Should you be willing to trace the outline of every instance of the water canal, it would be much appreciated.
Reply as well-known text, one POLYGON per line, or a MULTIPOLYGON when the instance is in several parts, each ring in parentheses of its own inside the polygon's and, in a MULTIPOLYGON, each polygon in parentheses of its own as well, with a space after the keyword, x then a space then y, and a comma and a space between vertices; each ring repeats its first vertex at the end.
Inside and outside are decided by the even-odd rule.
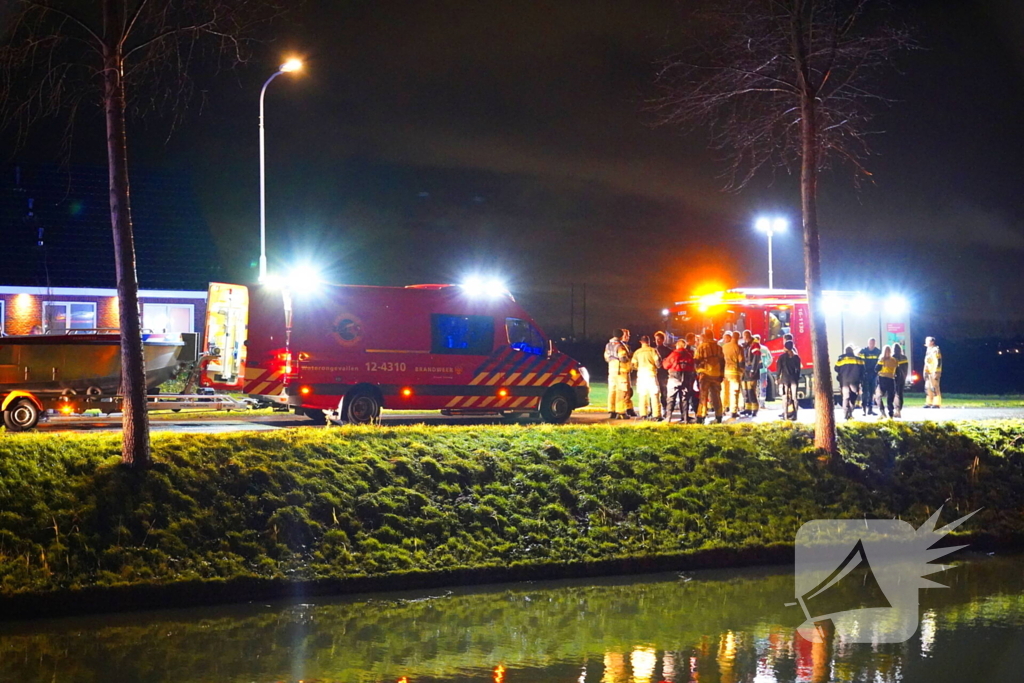
POLYGON ((667 574, 571 582, 533 583, 425 593, 379 594, 342 598, 0 624, 0 680, 20 682, 254 682, 301 681, 423 683, 487 682, 580 683, 700 683, 857 681, 927 683, 1024 681, 1024 557, 974 557, 935 577, 952 588, 921 591, 921 627, 909 642, 896 645, 852 644, 837 636, 822 644, 807 643, 794 632, 802 620, 799 608, 783 606, 793 600, 793 577, 783 568, 667 574))

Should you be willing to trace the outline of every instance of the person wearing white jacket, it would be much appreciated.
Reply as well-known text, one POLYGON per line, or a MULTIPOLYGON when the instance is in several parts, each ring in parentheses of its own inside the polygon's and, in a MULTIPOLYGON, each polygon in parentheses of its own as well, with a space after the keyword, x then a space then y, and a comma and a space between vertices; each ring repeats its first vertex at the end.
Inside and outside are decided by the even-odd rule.
POLYGON ((630 367, 637 372, 636 390, 639 406, 639 415, 657 421, 662 421, 662 411, 658 373, 661 368, 661 358, 656 349, 650 345, 650 338, 646 335, 640 338, 641 346, 633 355, 630 367))

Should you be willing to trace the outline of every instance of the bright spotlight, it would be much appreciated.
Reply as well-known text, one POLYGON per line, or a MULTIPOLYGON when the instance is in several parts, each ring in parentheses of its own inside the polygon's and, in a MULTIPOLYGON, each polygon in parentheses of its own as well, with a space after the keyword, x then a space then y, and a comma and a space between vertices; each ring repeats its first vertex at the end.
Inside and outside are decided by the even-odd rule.
POLYGON ((773 232, 781 232, 785 231, 788 227, 788 221, 784 218, 778 217, 773 220, 771 228, 773 232))
POLYGON ((885 312, 891 315, 901 315, 906 313, 909 307, 908 303, 905 297, 898 295, 890 295, 885 302, 885 312))
POLYGON ((873 308, 873 304, 870 298, 863 294, 858 293, 851 302, 852 311, 857 314, 866 314, 871 312, 873 308))
POLYGON ((667 318, 670 314, 669 308, 668 310, 667 308, 662 310, 662 317, 663 317, 667 318))
POLYGON ((279 290, 286 288, 286 280, 282 276, 275 274, 267 274, 261 281, 262 284, 271 289, 279 290))
POLYGON ((824 294, 821 301, 822 310, 827 313, 842 311, 842 302, 839 297, 834 294, 824 294))
POLYGON ((302 60, 295 58, 290 58, 279 67, 279 70, 286 73, 300 71, 303 66, 302 60))
POLYGON ((771 220, 765 217, 761 217, 756 220, 755 226, 758 231, 768 233, 772 231, 772 224, 771 220))
POLYGON ((470 276, 465 279, 461 286, 468 296, 475 297, 497 298, 506 295, 508 292, 507 288, 503 282, 496 278, 483 278, 479 276, 470 276))

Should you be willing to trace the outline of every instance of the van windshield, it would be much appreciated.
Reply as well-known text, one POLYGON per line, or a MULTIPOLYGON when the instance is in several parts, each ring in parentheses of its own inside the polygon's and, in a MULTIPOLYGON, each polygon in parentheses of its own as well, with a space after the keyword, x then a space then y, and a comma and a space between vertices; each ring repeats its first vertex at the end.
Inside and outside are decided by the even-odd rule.
POLYGON ((511 317, 506 319, 506 329, 510 346, 516 350, 539 355, 545 353, 545 340, 538 330, 528 322, 521 319, 511 317))

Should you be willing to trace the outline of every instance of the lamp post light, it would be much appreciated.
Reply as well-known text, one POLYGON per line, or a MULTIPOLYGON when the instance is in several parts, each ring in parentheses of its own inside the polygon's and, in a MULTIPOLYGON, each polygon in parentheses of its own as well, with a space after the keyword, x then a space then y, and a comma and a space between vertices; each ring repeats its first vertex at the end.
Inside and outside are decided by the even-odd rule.
POLYGON ((267 277, 266 236, 265 219, 265 143, 264 120, 264 101, 267 88, 274 79, 283 73, 289 73, 301 70, 303 65, 301 60, 293 58, 283 63, 276 72, 269 77, 262 87, 259 104, 259 143, 260 165, 260 245, 259 268, 259 282, 263 283, 267 277))
POLYGON ((768 238, 768 261, 769 289, 774 289, 773 274, 773 263, 772 240, 773 235, 777 232, 784 232, 788 226, 786 218, 778 217, 771 219, 766 217, 762 217, 757 219, 755 226, 758 231, 766 233, 768 238))

